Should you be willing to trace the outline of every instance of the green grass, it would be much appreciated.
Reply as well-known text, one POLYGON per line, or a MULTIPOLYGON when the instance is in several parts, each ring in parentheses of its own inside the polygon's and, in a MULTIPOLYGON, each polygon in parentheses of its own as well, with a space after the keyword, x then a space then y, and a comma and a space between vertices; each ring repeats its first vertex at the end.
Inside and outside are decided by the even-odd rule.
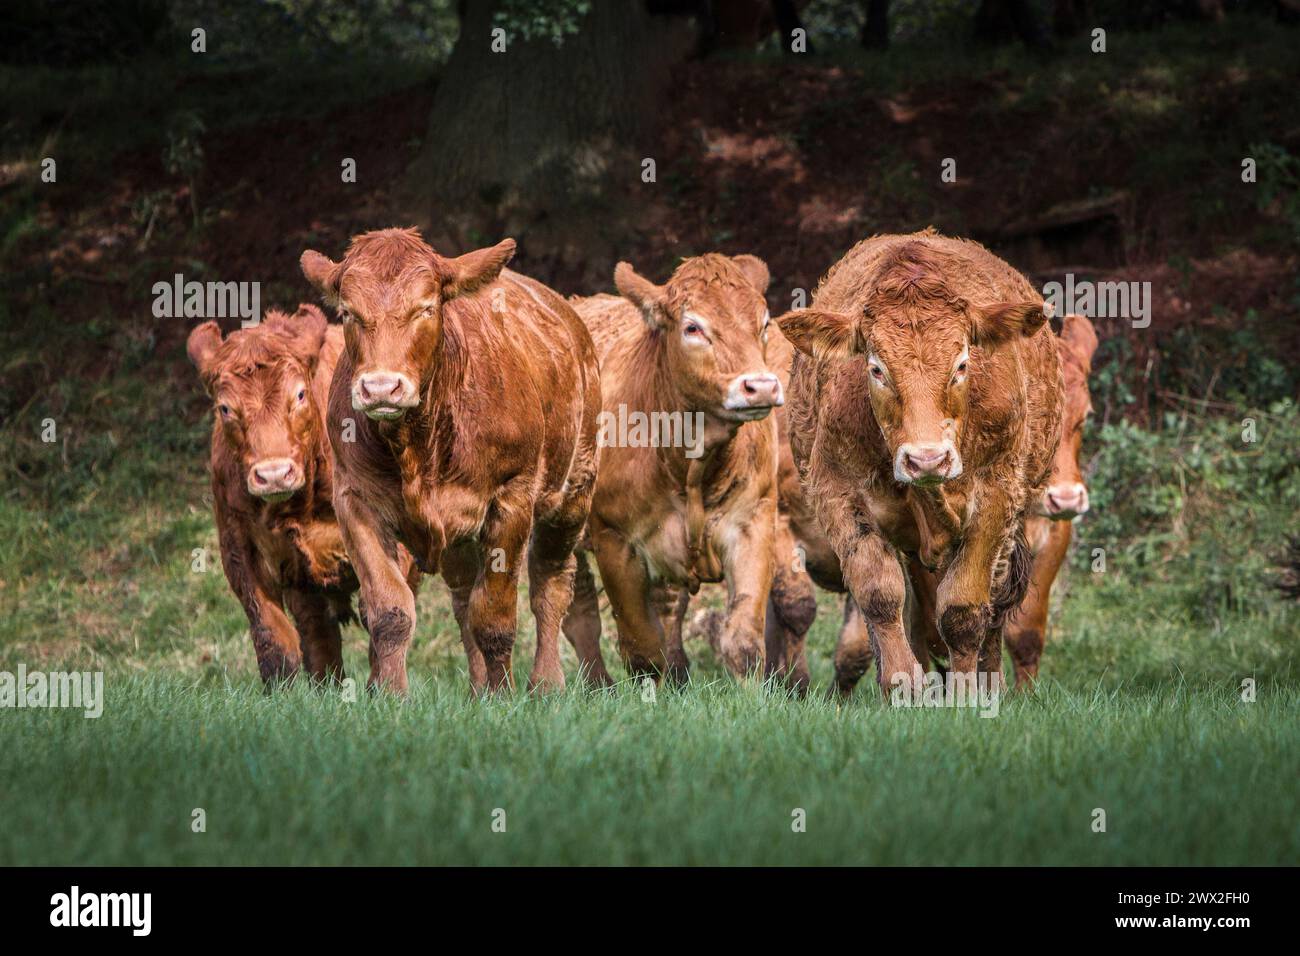
POLYGON ((18 711, 3 717, 0 863, 235 864, 1246 864, 1294 862, 1300 854, 1294 784, 1300 749, 1295 688, 1267 690, 1251 705, 1221 687, 1176 683, 1151 691, 1051 685, 984 720, 971 711, 887 711, 872 701, 838 708, 819 699, 797 702, 720 681, 644 701, 634 686, 612 693, 468 702, 463 682, 446 673, 418 684, 409 703, 363 697, 356 704, 302 687, 267 698, 248 681, 213 685, 166 676, 113 675, 104 716, 92 721, 70 712, 18 711), (190 832, 195 807, 206 812, 206 833, 190 832), (792 830, 795 808, 806 811, 806 833, 792 830), (1093 833, 1094 810, 1106 812, 1106 833, 1093 833), (505 833, 491 828, 497 809, 505 810, 505 833))

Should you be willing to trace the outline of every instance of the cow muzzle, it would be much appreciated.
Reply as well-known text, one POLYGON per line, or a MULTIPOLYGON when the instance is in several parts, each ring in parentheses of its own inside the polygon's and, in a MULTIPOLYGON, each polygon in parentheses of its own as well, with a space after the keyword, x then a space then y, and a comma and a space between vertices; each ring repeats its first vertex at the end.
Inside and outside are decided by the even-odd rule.
POLYGON ((271 502, 285 501, 303 487, 305 479, 302 470, 289 458, 262 459, 250 467, 247 477, 247 487, 250 494, 271 502))
POLYGON ((957 478, 962 472, 961 458, 952 442, 946 440, 939 443, 905 443, 899 446, 894 462, 895 479, 906 484, 936 484, 957 478))
POLYGON ((394 420, 400 418, 409 409, 418 405, 417 391, 411 379, 404 374, 385 371, 376 371, 358 375, 354 380, 352 390, 352 407, 373 420, 394 420))
POLYGON ((1054 485, 1047 488, 1043 497, 1043 504, 1047 517, 1056 520, 1069 520, 1086 513, 1089 509, 1089 498, 1086 486, 1080 482, 1054 485))
POLYGON ((745 374, 737 377, 729 384, 722 408, 732 417, 745 421, 757 420, 766 417, 773 408, 784 404, 783 390, 779 379, 775 374, 765 372, 745 374))

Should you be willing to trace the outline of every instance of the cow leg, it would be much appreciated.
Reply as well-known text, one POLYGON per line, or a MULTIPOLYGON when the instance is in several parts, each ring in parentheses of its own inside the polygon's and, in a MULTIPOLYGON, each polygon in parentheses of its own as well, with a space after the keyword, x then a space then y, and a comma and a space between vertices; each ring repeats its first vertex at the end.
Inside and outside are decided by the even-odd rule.
MULTIPOLYGON (((867 626, 872 654, 877 663, 877 682, 886 698, 895 684, 915 681, 921 669, 908 641, 902 618, 906 591, 902 567, 896 555, 889 549, 880 535, 872 533, 856 539, 849 553, 841 556, 845 582, 867 626)), ((848 673, 841 675, 837 667, 836 685, 842 686, 847 683, 850 689, 857 678, 848 673)))
POLYGON ((453 612, 459 628, 462 644, 466 654, 471 689, 474 694, 482 694, 487 688, 486 666, 482 651, 470 632, 468 611, 470 594, 479 574, 480 557, 477 547, 472 544, 457 544, 443 555, 442 574, 450 590, 453 612))
POLYGON ((1002 628, 990 628, 979 650, 978 661, 978 673, 987 675, 988 687, 999 692, 1004 688, 1004 680, 1002 668, 1002 628))
POLYGON ((525 551, 532 528, 532 503, 506 488, 491 505, 481 538, 483 559, 480 574, 470 594, 468 608, 469 630, 484 658, 487 692, 495 692, 502 689, 513 689, 512 656, 517 626, 518 584, 525 551))
POLYGON ((529 679, 530 688, 561 689, 566 685, 560 662, 558 635, 573 600, 577 565, 576 547, 587 523, 595 484, 596 450, 593 436, 589 449, 586 441, 580 439, 575 461, 580 461, 571 472, 560 504, 537 519, 530 547, 529 558, 530 601, 537 628, 537 647, 534 666, 529 679))
POLYGON ((866 622, 851 595, 845 594, 843 619, 833 659, 835 671, 835 679, 829 695, 845 698, 851 695, 858 682, 870 667, 873 657, 870 634, 866 622))
POLYGON ((385 688, 401 696, 407 692, 406 657, 415 624, 415 600, 402 569, 397 544, 382 526, 372 509, 354 492, 348 490, 335 493, 335 509, 343 539, 360 583, 365 622, 370 637, 369 656, 371 665, 368 686, 372 690, 385 688))
POLYGON ((909 640, 923 671, 929 671, 931 667, 931 654, 945 651, 937 625, 936 608, 936 596, 938 579, 935 573, 925 568, 915 556, 907 556, 907 568, 912 597, 909 620, 909 640))
POLYGON ((296 630, 286 614, 278 605, 265 603, 260 606, 256 622, 250 615, 250 632, 261 678, 266 689, 293 681, 301 666, 301 646, 296 630))
POLYGON ((574 578, 573 598, 562 624, 563 631, 578 655, 581 676, 589 685, 599 687, 613 685, 613 680, 606 668, 600 648, 601 628, 597 589, 587 553, 580 551, 575 553, 576 568, 574 578))
POLYGON ((534 663, 528 682, 530 690, 562 690, 566 684, 559 656, 558 637, 563 619, 572 602, 576 564, 573 549, 579 529, 555 529, 539 523, 530 545, 528 559, 530 607, 536 622, 537 639, 534 663))
POLYGON ((314 683, 339 683, 344 677, 340 626, 329 597, 324 594, 291 589, 285 592, 285 602, 298 628, 304 666, 314 683))
POLYGON ((1004 631, 1004 638, 1015 668, 1015 685, 1017 689, 1030 688, 1037 679, 1040 658, 1045 642, 1052 586, 1067 552, 1072 532, 1069 521, 1053 522, 1050 529, 1046 546, 1034 557, 1030 585, 1023 600, 1008 618, 1004 631))
POLYGON ((642 559, 615 530, 607 529, 592 534, 592 543, 600 573, 616 624, 619 652, 631 672, 637 676, 645 675, 657 678, 666 670, 660 618, 650 601, 651 583, 642 559))
POLYGON ((765 667, 765 636, 769 598, 772 586, 774 557, 775 503, 767 503, 756 512, 748 524, 734 536, 722 557, 724 573, 728 590, 728 605, 719 643, 720 657, 733 675, 740 677, 752 674, 762 675, 765 667))
POLYGON ((980 652, 994 622, 992 591, 994 564, 1007 547, 1013 527, 1010 501, 992 482, 982 499, 961 545, 939 584, 937 592, 937 618, 940 632, 949 650, 950 671, 957 679, 973 681, 979 669, 980 652))
POLYGON ((689 661, 684 649, 683 632, 684 619, 688 611, 691 596, 688 588, 676 588, 663 584, 655 589, 655 598, 664 635, 664 646, 668 680, 675 685, 685 684, 689 677, 689 661))
POLYGON ((264 687, 268 692, 278 683, 292 681, 301 666, 301 652, 299 635, 281 605, 283 595, 278 581, 265 577, 265 563, 253 544, 246 526, 229 515, 222 504, 221 496, 217 494, 214 509, 219 537, 223 569, 232 590, 239 599, 249 621, 249 630, 264 687))
MULTIPOLYGON (((839 560, 843 580, 865 621, 870 638, 870 657, 857 648, 841 646, 836 651, 836 687, 842 695, 849 692, 869 664, 872 655, 876 659, 878 683, 886 697, 896 683, 915 681, 919 675, 919 664, 908 642, 902 618, 906 592, 903 570, 897 557, 871 523, 869 509, 860 492, 855 496, 848 494, 823 494, 814 501, 817 518, 839 560)), ((807 467, 814 480, 828 482, 831 486, 846 489, 854 487, 852 475, 839 466, 815 455, 807 467)), ((841 631, 841 645, 847 634, 841 631)))
POLYGON ((779 516, 776 523, 774 571, 768 605, 766 634, 768 675, 783 679, 789 689, 799 696, 806 694, 809 683, 809 673, 805 653, 806 636, 816 616, 816 600, 811 578, 803 570, 796 570, 794 539, 785 520, 779 516))

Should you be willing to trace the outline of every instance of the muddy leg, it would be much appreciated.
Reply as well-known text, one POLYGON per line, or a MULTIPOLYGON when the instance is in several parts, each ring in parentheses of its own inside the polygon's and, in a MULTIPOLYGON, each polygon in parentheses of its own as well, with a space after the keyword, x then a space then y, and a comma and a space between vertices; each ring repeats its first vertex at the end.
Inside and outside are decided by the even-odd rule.
POLYGON ((532 526, 532 503, 523 489, 506 487, 489 508, 489 516, 481 536, 482 560, 480 574, 469 596, 467 618, 470 633, 484 658, 487 693, 513 689, 512 656, 517 627, 519 577, 532 526))
POLYGON ((689 589, 662 585, 655 589, 655 600, 660 617, 665 640, 666 676, 673 685, 684 685, 689 679, 689 661, 684 649, 683 636, 683 626, 691 598, 689 589))
POLYGON ((485 693, 487 681, 486 666, 482 652, 470 631, 468 610, 471 591, 479 574, 479 556, 477 548, 471 544, 457 546, 445 552, 442 561, 442 575, 450 591, 453 611, 460 633, 462 644, 466 654, 471 689, 475 695, 485 693))
POLYGON ((407 690, 406 657, 415 624, 414 596, 399 563, 397 545, 359 495, 351 492, 338 492, 335 496, 335 509, 344 541, 361 585, 361 596, 365 610, 365 622, 370 635, 370 655, 371 670, 368 685, 371 689, 385 688, 403 696, 407 690))
POLYGON ((851 595, 845 595, 843 620, 833 659, 835 671, 835 679, 830 691, 831 696, 846 698, 851 695, 858 682, 870 667, 873 659, 870 634, 865 621, 851 595))
POLYGON ((300 636, 304 666, 315 683, 339 683, 344 677, 340 626, 329 597, 324 594, 290 590, 285 592, 285 602, 297 625, 300 636))
POLYGON ((794 539, 784 518, 778 516, 776 524, 774 572, 768 606, 765 636, 768 656, 767 675, 781 678, 796 695, 803 696, 808 690, 809 675, 805 652, 806 636, 816 616, 816 599, 811 579, 796 560, 794 539))
MULTIPOLYGON (((920 667, 908 641, 902 618, 906 588, 902 568, 897 557, 878 534, 872 533, 856 539, 851 551, 841 558, 845 581, 870 633, 872 655, 877 663, 877 681, 883 695, 888 699, 891 689, 898 683, 915 681, 920 673, 920 667)), ((850 683, 848 674, 841 674, 837 667, 837 684, 850 683)))

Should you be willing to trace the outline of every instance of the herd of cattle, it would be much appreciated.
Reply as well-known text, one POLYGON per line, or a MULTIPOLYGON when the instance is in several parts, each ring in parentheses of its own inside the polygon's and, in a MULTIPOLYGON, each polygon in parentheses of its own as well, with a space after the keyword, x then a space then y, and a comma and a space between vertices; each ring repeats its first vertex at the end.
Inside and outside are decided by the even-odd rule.
POLYGON ((725 582, 727 605, 711 622, 718 655, 733 674, 772 677, 802 694, 809 684, 804 640, 815 615, 813 584, 847 596, 834 663, 836 692, 848 695, 874 660, 883 692, 938 667, 1001 684, 1004 639, 1013 659, 1017 684, 1034 681, 1044 642, 1050 588, 1068 548, 1072 519, 1089 508, 1078 460, 1096 334, 1086 317, 1068 315, 1055 335, 1049 306, 1022 275, 978 244, 926 232, 865 239, 829 270, 808 307, 771 319, 766 302, 769 270, 756 256, 708 254, 684 260, 663 286, 620 264, 614 273, 618 294, 566 298, 508 268, 513 240, 450 259, 432 250, 414 230, 387 229, 355 236, 340 263, 306 250, 300 266, 342 323, 309 304, 225 336, 212 321, 192 330, 187 349, 216 408, 210 459, 215 517, 225 575, 246 612, 262 679, 270 686, 305 670, 317 681, 343 678, 340 625, 352 617, 352 594, 369 637, 370 686, 403 693, 421 575, 441 573, 450 593, 475 691, 510 688, 519 580, 525 565, 537 636, 530 688, 563 688, 559 634, 572 641, 586 682, 607 685, 592 554, 615 621, 619 653, 630 673, 682 681, 689 671, 681 630, 700 583, 725 582), (688 415, 701 424, 692 443, 606 439, 601 418, 631 412, 688 415))

